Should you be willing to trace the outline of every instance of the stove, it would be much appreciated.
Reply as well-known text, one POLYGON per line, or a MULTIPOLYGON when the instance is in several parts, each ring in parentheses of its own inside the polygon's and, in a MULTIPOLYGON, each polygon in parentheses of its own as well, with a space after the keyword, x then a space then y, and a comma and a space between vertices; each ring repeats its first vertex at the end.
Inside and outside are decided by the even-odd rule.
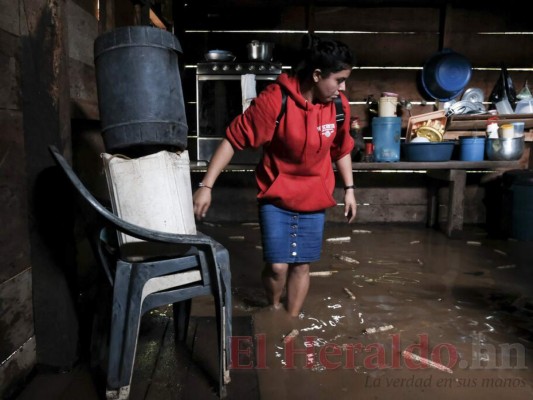
POLYGON ((282 63, 264 62, 202 62, 197 64, 197 75, 238 75, 245 74, 268 75, 279 75, 282 71, 282 63))
MULTIPOLYGON (((225 130, 234 117, 243 112, 241 78, 246 74, 254 74, 257 93, 276 80, 282 71, 281 63, 261 62, 215 62, 211 61, 198 63, 196 73, 196 88, 197 96, 196 103, 197 125, 196 136, 190 138, 195 141, 196 153, 196 161, 210 161, 212 154, 225 135, 225 130)), ((261 151, 244 150, 236 152, 232 160, 232 164, 254 164, 258 162, 261 155, 261 151)))

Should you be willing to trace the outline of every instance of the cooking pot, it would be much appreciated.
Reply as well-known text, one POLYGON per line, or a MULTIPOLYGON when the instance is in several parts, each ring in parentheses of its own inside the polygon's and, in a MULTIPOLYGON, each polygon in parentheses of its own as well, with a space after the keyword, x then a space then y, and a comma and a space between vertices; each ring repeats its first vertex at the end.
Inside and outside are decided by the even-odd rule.
POLYGON ((271 61, 273 57, 272 52, 275 44, 268 42, 262 42, 257 40, 253 40, 247 45, 248 59, 252 61, 271 61))
POLYGON ((448 101, 456 97, 466 86, 471 78, 472 70, 471 64, 467 58, 460 54, 450 49, 445 49, 436 53, 429 58, 424 65, 421 76, 422 80, 422 85, 428 95, 437 100, 442 101, 448 101))

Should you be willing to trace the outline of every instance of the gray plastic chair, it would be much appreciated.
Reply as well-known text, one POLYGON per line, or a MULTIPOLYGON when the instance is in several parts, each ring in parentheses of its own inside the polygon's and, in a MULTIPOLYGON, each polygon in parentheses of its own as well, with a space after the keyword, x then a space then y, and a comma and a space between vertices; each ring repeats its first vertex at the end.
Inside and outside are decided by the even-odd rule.
POLYGON ((137 238, 153 243, 162 243, 168 248, 175 245, 178 255, 169 256, 165 255, 140 261, 129 261, 106 250, 107 244, 101 234, 97 243, 97 257, 104 268, 108 279, 113 288, 112 309, 108 356, 107 387, 106 395, 108 399, 128 399, 132 375, 141 316, 148 311, 167 304, 174 304, 174 319, 176 339, 184 341, 186 337, 192 298, 209 294, 214 297, 216 312, 219 353, 219 397, 226 397, 226 384, 230 382, 229 367, 231 360, 230 342, 232 321, 231 288, 231 276, 228 250, 208 236, 201 233, 194 235, 181 235, 149 230, 129 223, 121 219, 104 207, 88 190, 79 179, 74 171, 55 146, 50 146, 50 151, 57 164, 61 167, 79 194, 112 228, 137 238))

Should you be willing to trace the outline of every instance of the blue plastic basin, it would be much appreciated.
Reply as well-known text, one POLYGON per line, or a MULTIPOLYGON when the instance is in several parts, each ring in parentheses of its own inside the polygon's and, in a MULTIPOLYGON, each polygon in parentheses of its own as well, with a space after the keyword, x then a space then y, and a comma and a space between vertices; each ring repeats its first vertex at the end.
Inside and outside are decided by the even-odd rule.
POLYGON ((452 155, 455 143, 452 141, 447 141, 443 142, 429 142, 403 143, 402 146, 405 161, 427 162, 442 161, 449 161, 452 155))
POLYGON ((472 73, 472 66, 468 59, 462 55, 450 49, 443 49, 442 51, 435 54, 428 59, 424 65, 422 72, 422 85, 427 93, 433 98, 442 101, 448 101, 456 97, 466 86, 470 80, 472 73))

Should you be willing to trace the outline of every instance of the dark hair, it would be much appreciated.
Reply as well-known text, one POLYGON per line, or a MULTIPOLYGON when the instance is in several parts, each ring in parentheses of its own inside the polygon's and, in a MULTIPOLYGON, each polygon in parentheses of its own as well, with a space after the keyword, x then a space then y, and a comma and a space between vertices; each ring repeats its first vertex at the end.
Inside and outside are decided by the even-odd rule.
POLYGON ((295 69, 296 74, 300 80, 305 79, 310 76, 315 69, 320 69, 323 76, 327 77, 330 74, 351 68, 354 64, 354 57, 348 46, 342 42, 336 40, 322 39, 312 34, 307 34, 302 40, 302 50, 301 61, 295 69))

